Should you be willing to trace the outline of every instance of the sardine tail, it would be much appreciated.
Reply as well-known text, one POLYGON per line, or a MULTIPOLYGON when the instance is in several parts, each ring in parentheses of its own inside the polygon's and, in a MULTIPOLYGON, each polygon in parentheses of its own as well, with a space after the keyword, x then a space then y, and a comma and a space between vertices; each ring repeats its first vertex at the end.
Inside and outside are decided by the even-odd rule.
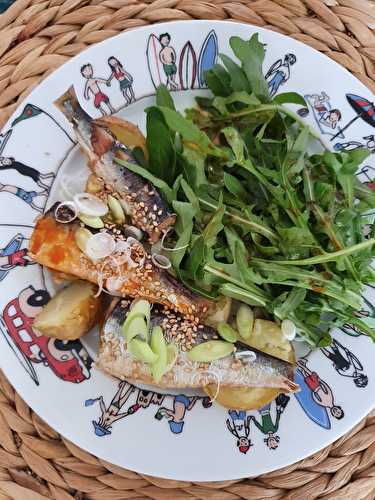
POLYGON ((64 94, 54 101, 54 105, 65 115, 69 122, 74 123, 79 119, 83 119, 91 121, 92 119, 83 109, 80 104, 75 90, 73 86, 70 86, 64 94))

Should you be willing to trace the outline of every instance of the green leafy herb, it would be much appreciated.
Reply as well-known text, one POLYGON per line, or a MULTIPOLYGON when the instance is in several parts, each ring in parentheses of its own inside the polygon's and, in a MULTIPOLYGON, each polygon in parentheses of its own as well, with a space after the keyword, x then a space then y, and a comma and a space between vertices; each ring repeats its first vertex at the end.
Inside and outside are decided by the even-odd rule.
POLYGON ((330 330, 348 324, 375 339, 375 333, 366 322, 358 317, 357 311, 362 308, 364 285, 375 282, 375 273, 371 266, 375 253, 375 228, 369 229, 364 235, 364 226, 371 223, 375 208, 375 191, 359 182, 355 174, 370 152, 364 148, 338 154, 328 151, 320 134, 290 108, 289 104, 307 107, 304 98, 295 92, 280 93, 271 99, 263 72, 265 48, 256 34, 248 41, 233 36, 229 42, 235 57, 220 54, 220 63, 214 65, 204 76, 212 95, 197 98, 197 105, 182 114, 175 109, 171 95, 165 86, 158 87, 156 105, 147 110, 147 142, 149 161, 140 161, 141 165, 118 161, 122 165, 155 185, 177 215, 174 243, 171 260, 176 277, 192 290, 208 298, 224 295, 244 303, 262 308, 264 315, 278 321, 289 319, 294 322, 299 336, 315 347, 328 345, 331 340, 330 330))

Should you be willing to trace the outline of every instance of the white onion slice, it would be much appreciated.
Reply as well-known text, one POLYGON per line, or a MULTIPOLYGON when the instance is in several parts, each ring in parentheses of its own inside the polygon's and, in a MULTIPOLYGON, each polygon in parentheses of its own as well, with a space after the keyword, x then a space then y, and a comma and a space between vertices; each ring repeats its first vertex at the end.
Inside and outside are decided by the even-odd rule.
POLYGON ((189 246, 188 244, 177 247, 172 247, 174 248, 168 247, 167 248, 164 244, 164 242, 169 233, 171 232, 172 228, 169 228, 163 235, 163 236, 160 242, 160 248, 165 251, 172 252, 181 250, 185 249, 189 246))
POLYGON ((61 203, 56 207, 55 212, 55 218, 57 222, 62 223, 69 223, 76 219, 78 215, 78 211, 76 206, 74 202, 70 201, 66 201, 61 203), (68 216, 67 218, 63 217, 62 218, 62 214, 59 215, 59 211, 62 211, 65 207, 73 212, 72 216, 68 216))
POLYGON ((291 341, 295 339, 296 335, 296 327, 294 323, 290 320, 286 319, 281 322, 281 330, 283 335, 285 339, 291 341))
POLYGON ((151 255, 151 259, 154 264, 158 267, 162 269, 168 269, 171 267, 171 263, 169 259, 165 256, 161 254, 157 254, 155 253, 151 255))
POLYGON ((60 190, 66 199, 72 200, 75 194, 81 192, 85 185, 87 180, 87 174, 85 173, 84 175, 74 176, 75 177, 66 175, 61 178, 59 186, 59 190, 60 190))
POLYGON ((113 237, 109 233, 103 232, 99 232, 94 235, 87 241, 86 248, 87 255, 94 260, 104 258, 110 255, 115 251, 116 243, 113 237))
POLYGON ((129 253, 130 251, 130 246, 127 241, 122 240, 118 240, 117 242, 116 240, 115 252, 120 253, 129 253))
POLYGON ((80 213, 90 216, 101 217, 105 215, 108 211, 108 206, 101 200, 97 197, 89 193, 79 193, 74 196, 74 201, 80 213))

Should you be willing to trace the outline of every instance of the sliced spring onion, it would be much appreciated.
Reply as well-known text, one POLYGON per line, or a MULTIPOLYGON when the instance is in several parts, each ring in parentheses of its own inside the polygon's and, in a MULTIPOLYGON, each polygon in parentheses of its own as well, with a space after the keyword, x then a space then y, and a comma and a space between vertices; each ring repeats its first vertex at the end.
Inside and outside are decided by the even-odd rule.
POLYGON ((194 346, 191 350, 187 352, 187 357, 192 361, 208 363, 228 356, 233 352, 235 348, 233 344, 222 340, 211 340, 194 346))
POLYGON ((125 200, 121 199, 119 200, 118 200, 123 210, 126 215, 130 215, 132 213, 131 206, 125 200))
POLYGON ((281 330, 284 337, 286 339, 290 341, 294 340, 297 332, 295 324, 290 320, 286 319, 281 322, 281 330))
POLYGON ((159 325, 153 328, 151 336, 151 348, 154 353, 158 355, 158 359, 151 367, 151 371, 153 378, 155 382, 159 382, 164 374, 167 370, 168 365, 167 350, 167 346, 162 329, 159 325))
POLYGON ((113 236, 105 232, 97 233, 90 238, 86 245, 86 254, 91 258, 95 260, 107 257, 113 253, 115 249, 116 244, 113 236))
POLYGON ((171 262, 168 257, 165 256, 161 254, 156 254, 156 253, 151 255, 151 259, 155 266, 156 266, 162 269, 169 269, 171 266, 171 262))
POLYGON ((133 338, 128 345, 128 351, 138 360, 151 365, 155 363, 158 359, 158 355, 154 353, 148 343, 137 338, 133 338))
POLYGON ((91 238, 93 235, 87 228, 79 227, 75 232, 75 241, 77 245, 82 252, 86 254, 87 250, 86 251, 87 243, 91 238))
POLYGON ((237 341, 237 334, 235 330, 229 325, 223 322, 218 325, 217 330, 221 338, 222 338, 228 342, 233 343, 237 341))
POLYGON ((250 350, 245 350, 247 351, 243 351, 235 352, 234 354, 235 358, 245 360, 243 361, 251 363, 254 362, 257 358, 257 356, 255 352, 250 350))
POLYGON ((134 300, 133 302, 130 309, 128 316, 132 314, 138 314, 143 315, 147 323, 148 324, 149 324, 151 315, 151 308, 150 303, 146 300, 144 299, 134 300))
POLYGON ((124 235, 128 238, 129 237, 136 239, 137 241, 141 241, 143 238, 143 234, 142 230, 134 226, 129 225, 125 227, 123 231, 124 235))
POLYGON ((251 335, 253 330, 254 320, 254 314, 252 309, 247 305, 241 304, 237 312, 236 317, 236 323, 238 331, 241 337, 245 339, 249 339, 251 335))
POLYGON ((111 195, 108 195, 108 196, 107 200, 110 211, 114 219, 117 224, 123 224, 125 221, 125 214, 123 209, 121 205, 117 199, 111 195))
POLYGON ((95 217, 101 217, 105 215, 108 211, 108 207, 101 199, 94 195, 89 193, 84 192, 74 195, 73 199, 80 213, 84 215, 95 217))
POLYGON ((100 217, 90 216, 85 215, 79 212, 78 217, 85 225, 95 229, 100 229, 104 227, 104 223, 102 219, 100 217))
POLYGON ((55 218, 57 222, 62 223, 69 223, 76 219, 78 215, 78 211, 76 206, 74 202, 70 201, 66 201, 61 203, 56 207, 55 212, 55 218))
POLYGON ((167 345, 167 371, 171 370, 177 359, 178 355, 178 347, 173 343, 171 343, 167 345))
POLYGON ((146 322, 145 318, 142 314, 138 313, 133 314, 130 312, 127 317, 123 325, 122 330, 123 334, 125 338, 128 343, 134 338, 138 336, 142 338, 142 340, 147 341, 148 339, 148 326, 146 322))

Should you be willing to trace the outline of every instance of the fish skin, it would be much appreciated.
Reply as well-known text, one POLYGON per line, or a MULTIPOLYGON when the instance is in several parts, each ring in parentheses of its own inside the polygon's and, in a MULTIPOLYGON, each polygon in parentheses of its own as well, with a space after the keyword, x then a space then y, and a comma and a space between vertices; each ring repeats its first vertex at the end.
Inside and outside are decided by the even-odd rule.
POLYGON ((129 215, 133 224, 145 232, 148 236, 150 243, 156 243, 168 229, 174 225, 177 216, 170 212, 166 204, 158 192, 151 184, 141 177, 115 162, 116 158, 136 163, 130 151, 112 136, 107 127, 100 125, 101 121, 93 120, 81 107, 72 86, 66 93, 54 103, 72 124, 76 134, 78 142, 83 152, 87 156, 89 168, 124 200, 129 208, 129 215))
POLYGON ((29 255, 33 260, 50 269, 98 284, 103 268, 108 275, 104 280, 104 286, 115 295, 135 297, 145 297, 151 302, 160 302, 186 315, 204 316, 210 304, 206 299, 199 297, 186 288, 170 274, 154 265, 149 255, 142 269, 136 268, 131 268, 125 263, 118 265, 111 264, 111 256, 100 260, 98 264, 94 264, 78 247, 75 241, 75 232, 80 226, 77 222, 65 223, 58 223, 53 215, 58 202, 45 214, 38 219, 29 243, 29 255), (115 281, 118 276, 122 277, 121 281, 115 281))
MULTIPOLYGON (((162 377, 161 381, 156 384, 147 365, 136 360, 126 351, 125 340, 122 333, 122 327, 129 309, 130 301, 121 301, 114 299, 107 312, 105 320, 101 330, 99 355, 96 365, 101 369, 119 378, 129 378, 136 381, 165 388, 201 388, 211 383, 218 383, 208 372, 214 372, 220 379, 221 387, 227 386, 236 387, 262 387, 277 388, 286 392, 295 392, 299 390, 299 386, 294 382, 294 368, 292 364, 251 348, 240 342, 235 343, 236 352, 254 351, 257 359, 244 361, 237 359, 234 354, 210 363, 198 363, 190 361, 182 350, 176 337, 164 322, 167 308, 155 303, 151 312, 151 326, 161 325, 165 338, 168 343, 173 341, 178 347, 179 353, 174 367, 162 377)), ((203 325, 203 329, 199 327, 195 345, 217 338, 217 333, 213 328, 203 325)))

